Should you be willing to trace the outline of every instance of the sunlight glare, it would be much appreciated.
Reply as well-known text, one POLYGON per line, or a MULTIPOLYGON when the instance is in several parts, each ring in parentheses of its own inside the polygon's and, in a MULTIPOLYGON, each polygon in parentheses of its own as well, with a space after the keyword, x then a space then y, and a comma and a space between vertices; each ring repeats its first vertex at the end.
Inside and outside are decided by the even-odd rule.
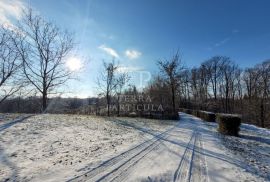
POLYGON ((80 59, 75 57, 72 57, 68 59, 66 63, 66 67, 67 66, 69 70, 74 71, 79 71, 82 67, 82 63, 80 59))

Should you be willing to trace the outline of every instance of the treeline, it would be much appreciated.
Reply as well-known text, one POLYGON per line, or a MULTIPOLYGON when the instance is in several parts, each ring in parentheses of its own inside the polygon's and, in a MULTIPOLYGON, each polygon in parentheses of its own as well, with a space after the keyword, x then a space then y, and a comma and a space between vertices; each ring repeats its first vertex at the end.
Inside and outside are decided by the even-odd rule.
POLYGON ((49 98, 48 101, 48 105, 45 111, 42 110, 42 97, 38 96, 23 97, 17 96, 18 97, 14 97, 4 100, 0 106, 0 112, 5 113, 40 113, 42 112, 60 114, 70 114, 78 113, 87 114, 95 114, 96 109, 95 106, 97 99, 98 98, 84 98, 86 99, 79 98, 73 97, 75 98, 65 98, 57 97, 49 98))
POLYGON ((206 61, 202 62, 200 66, 189 69, 184 67, 180 59, 178 54, 177 54, 168 60, 159 61, 158 64, 160 67, 161 73, 155 77, 149 85, 145 88, 144 92, 149 94, 154 98, 155 102, 159 102, 163 104, 165 108, 170 106, 174 110, 176 102, 177 107, 225 113, 230 113, 241 114, 243 118, 243 122, 252 123, 262 127, 270 127, 270 100, 269 96, 270 90, 270 60, 261 63, 251 68, 242 69, 233 61, 228 57, 220 56, 216 56, 206 61))

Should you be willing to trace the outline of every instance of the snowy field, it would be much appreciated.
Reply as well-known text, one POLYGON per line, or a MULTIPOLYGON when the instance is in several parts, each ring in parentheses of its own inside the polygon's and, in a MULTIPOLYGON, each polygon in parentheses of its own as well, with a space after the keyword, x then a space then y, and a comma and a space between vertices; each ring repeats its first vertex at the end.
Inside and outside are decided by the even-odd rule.
POLYGON ((216 132, 216 124, 203 122, 195 117, 181 113, 181 121, 166 121, 132 118, 112 118, 76 115, 56 115, 46 114, 33 116, 29 115, 0 115, 0 181, 207 181, 270 181, 270 141, 269 130, 262 129, 249 125, 242 124, 240 137, 224 137, 216 132))

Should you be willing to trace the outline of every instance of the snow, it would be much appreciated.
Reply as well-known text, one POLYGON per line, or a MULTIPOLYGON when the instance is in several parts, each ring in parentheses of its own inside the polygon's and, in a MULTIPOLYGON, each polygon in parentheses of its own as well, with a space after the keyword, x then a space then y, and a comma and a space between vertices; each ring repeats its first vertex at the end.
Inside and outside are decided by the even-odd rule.
POLYGON ((249 124, 243 124, 242 123, 241 128, 245 130, 250 130, 255 132, 259 134, 261 134, 265 136, 270 135, 270 130, 266 128, 257 127, 257 126, 249 124))
POLYGON ((201 110, 198 112, 202 112, 208 114, 215 114, 215 113, 207 111, 203 111, 201 110))
POLYGON ((241 115, 237 114, 233 114, 223 113, 216 113, 219 115, 229 117, 240 117, 241 119, 241 115))
POLYGON ((45 114, 32 116, 23 120, 25 114, 14 120, 18 115, 8 118, 1 115, 0 132, 0 181, 123 181, 250 181, 269 181, 270 147, 268 131, 243 124, 241 128, 240 137, 230 137, 221 135, 216 131, 217 123, 207 123, 196 117, 181 112, 180 121, 167 121, 133 118, 113 118, 76 115, 59 115, 45 114))
POLYGON ((108 121, 104 118, 100 118, 84 116, 68 115, 53 115, 45 114, 31 117, 2 131, 0 137, 0 181, 7 179, 16 179, 16 181, 40 181, 44 180, 63 181, 76 174, 79 169, 92 164, 95 164, 126 149, 131 145, 138 142, 141 138, 137 131, 122 126, 118 126, 108 121))

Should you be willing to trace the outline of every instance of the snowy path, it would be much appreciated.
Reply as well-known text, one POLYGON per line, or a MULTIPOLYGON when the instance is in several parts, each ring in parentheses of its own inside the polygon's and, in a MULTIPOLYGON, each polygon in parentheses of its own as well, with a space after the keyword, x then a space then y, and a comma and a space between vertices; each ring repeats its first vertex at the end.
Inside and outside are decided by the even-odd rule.
POLYGON ((162 132, 159 132, 129 124, 121 120, 115 122, 118 124, 128 126, 149 135, 149 139, 126 151, 104 162, 81 175, 69 180, 70 181, 206 181, 259 181, 261 180, 248 172, 241 160, 236 159, 231 155, 226 153, 214 130, 199 119, 189 115, 181 113, 181 120, 174 126, 162 132))

